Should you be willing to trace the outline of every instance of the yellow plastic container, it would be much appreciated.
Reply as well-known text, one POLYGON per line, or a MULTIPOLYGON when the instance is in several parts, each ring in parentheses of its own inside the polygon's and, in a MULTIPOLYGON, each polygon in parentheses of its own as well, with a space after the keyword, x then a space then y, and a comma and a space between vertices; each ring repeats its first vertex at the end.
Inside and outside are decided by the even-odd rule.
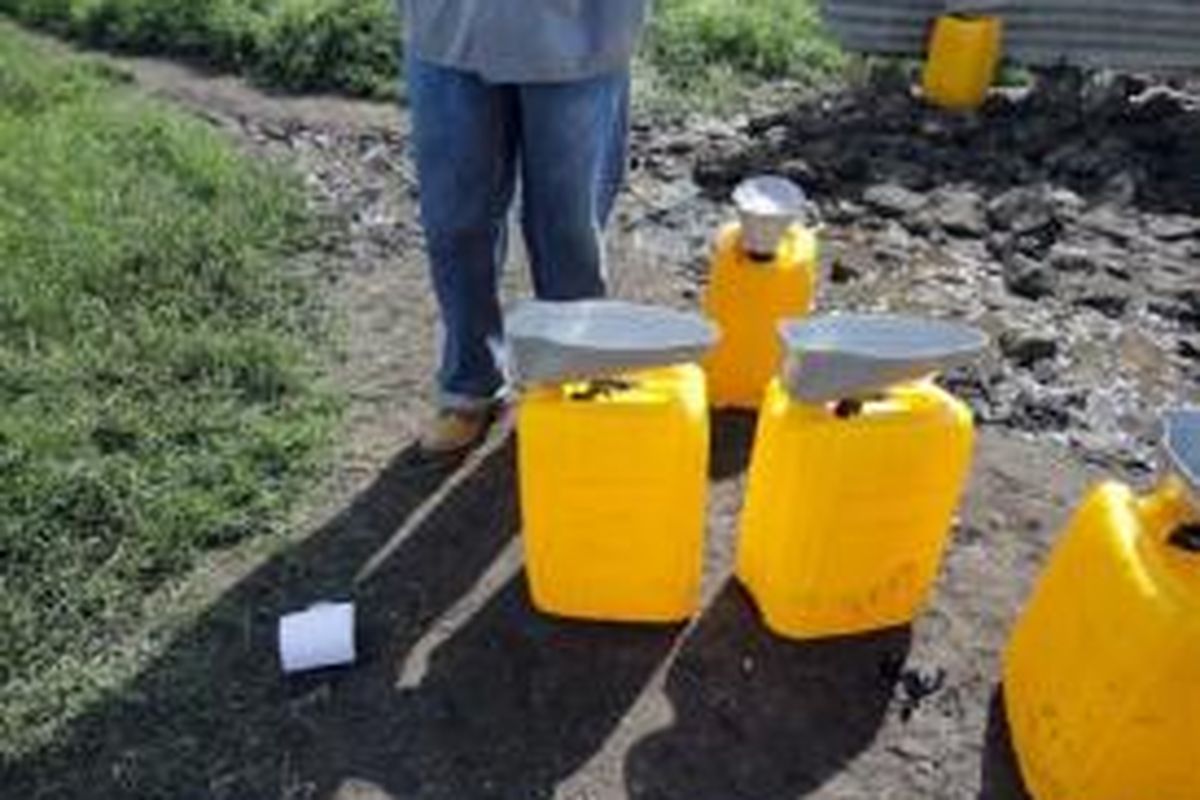
POLYGON ((946 15, 936 21, 932 35, 923 77, 925 97, 932 103, 952 110, 972 110, 982 105, 993 82, 1001 55, 1003 23, 999 17, 946 15))
POLYGON ((901 385, 847 415, 834 406, 797 403, 777 380, 771 384, 760 417, 740 535, 736 574, 755 599, 770 630, 790 638, 812 638, 858 633, 911 622, 930 591, 948 536, 953 514, 968 471, 973 441, 973 423, 968 407, 931 383, 921 382, 901 385))
POLYGON ((806 316, 813 308, 818 274, 818 244, 814 232, 799 224, 791 226, 781 241, 773 259, 757 260, 742 247, 741 225, 733 223, 722 229, 718 237, 705 304, 706 312, 720 327, 721 339, 705 361, 712 403, 715 407, 754 409, 759 408, 766 386, 779 368, 782 352, 776 326, 782 319, 806 316))
POLYGON ((1028 788, 1038 800, 1194 800, 1200 796, 1200 557, 1168 542, 1180 525, 1200 523, 1200 516, 1189 510, 1182 484, 1174 478, 1157 491, 1142 497, 1126 486, 1110 482, 1095 489, 1076 514, 1052 556, 1011 639, 1005 656, 1005 698, 1014 744, 1028 788))
POLYGON ((544 613, 604 621, 667 622, 687 619, 698 610, 707 489, 708 443, 707 402, 703 371, 694 364, 633 373, 618 387, 584 383, 531 389, 521 400, 518 413, 518 447, 526 565, 534 605, 544 613))

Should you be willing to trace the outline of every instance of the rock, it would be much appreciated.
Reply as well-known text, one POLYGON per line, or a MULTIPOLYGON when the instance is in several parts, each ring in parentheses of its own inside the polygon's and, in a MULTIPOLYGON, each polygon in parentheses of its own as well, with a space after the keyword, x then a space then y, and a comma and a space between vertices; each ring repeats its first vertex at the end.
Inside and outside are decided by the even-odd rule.
POLYGON ((888 222, 877 238, 877 244, 885 248, 907 253, 912 250, 914 243, 913 238, 904 227, 894 222, 888 222))
POLYGON ((998 343, 1002 353, 1011 361, 1019 366, 1028 368, 1037 362, 1054 358, 1058 352, 1058 341, 1053 335, 1046 333, 1011 330, 1004 333, 999 337, 998 343))
POLYGON ((1128 267, 1123 263, 1107 262, 1104 266, 1105 273, 1109 276, 1122 281, 1128 281, 1132 280, 1132 274, 1128 267))
POLYGON ((1059 243, 1053 246, 1048 256, 1049 265, 1057 272, 1090 274, 1096 272, 1099 265, 1097 259, 1086 248, 1059 243))
POLYGON ((1055 218, 1063 222, 1075 222, 1086 207, 1086 203, 1076 192, 1062 187, 1051 190, 1049 199, 1055 218))
POLYGON ((1028 102, 1037 110, 1052 113, 1062 113, 1066 109, 1076 106, 1081 102, 1085 81, 1085 77, 1082 71, 1075 67, 1063 65, 1050 67, 1039 71, 1033 91, 1028 102))
POLYGON ((1118 207, 1127 207, 1133 204, 1137 196, 1140 182, 1137 176, 1131 170, 1123 170, 1105 181, 1100 193, 1102 200, 1110 205, 1118 207))
POLYGON ((824 218, 830 223, 838 225, 845 225, 853 223, 860 219, 865 212, 864 207, 851 201, 845 200, 839 200, 834 203, 826 206, 823 211, 824 218))
POLYGON ((1075 305, 1095 309, 1109 318, 1118 319, 1123 317, 1132 299, 1127 292, 1121 289, 1109 286, 1090 289, 1077 297, 1074 301, 1075 305))
POLYGON ((1200 326, 1200 314, 1184 303, 1156 300, 1152 300, 1147 305, 1147 310, 1151 313, 1165 319, 1185 325, 1191 325, 1200 326))
POLYGON ((1049 193, 1041 188, 1016 188, 996 197, 988 205, 988 218, 992 225, 1001 230, 1009 230, 1019 235, 1031 233, 1050 226, 1054 220, 1053 209, 1049 193))
POLYGON ((1037 299, 1054 295, 1058 284, 1055 273, 1047 266, 1032 259, 1018 254, 1009 259, 1005 264, 1004 277, 1005 286, 1012 293, 1030 299, 1037 299))
POLYGON ((278 142, 288 142, 292 137, 292 132, 288 129, 286 125, 275 121, 266 121, 259 126, 259 131, 266 139, 278 142))
POLYGON ((777 152, 782 152, 786 145, 790 136, 790 131, 788 127, 784 125, 778 125, 763 131, 758 137, 760 141, 777 152))
POLYGON ((937 193, 934 199, 934 216, 938 223, 946 232, 954 235, 974 238, 984 236, 988 230, 984 205, 979 196, 973 192, 964 190, 944 190, 937 193))
POLYGON ((855 268, 846 263, 843 259, 839 258, 832 262, 830 270, 830 280, 836 284, 843 284, 851 282, 860 277, 860 272, 855 268))
POLYGON ((928 208, 924 208, 906 216, 901 220, 904 226, 912 235, 931 237, 936 233, 939 224, 935 213, 928 208))
POLYGON ((777 174, 787 178, 807 190, 821 182, 818 173, 807 160, 795 158, 785 162, 778 167, 777 174))
POLYGON ((1014 241, 1014 251, 1039 261, 1045 260, 1056 241, 1056 233, 1053 227, 1048 227, 1036 232, 1018 236, 1014 241))
POLYGON ((1080 222, 1087 229, 1105 236, 1109 238, 1119 245, 1126 245, 1139 237, 1141 232, 1137 222, 1108 205, 1093 210, 1081 217, 1080 222))
POLYGON ((868 89, 872 95, 898 95, 907 97, 911 90, 911 78, 903 68, 897 62, 889 61, 883 61, 872 66, 868 76, 868 89))
POLYGON ((882 215, 889 217, 901 217, 912 214, 925 207, 928 199, 924 196, 896 184, 883 184, 870 187, 864 191, 862 199, 866 205, 882 215))
POLYGON ((1037 396, 1027 391, 1022 391, 1015 400, 1008 422, 1014 428, 1029 431, 1062 431, 1071 426, 1071 414, 1068 407, 1071 403, 1071 396, 1048 394, 1037 396))
POLYGON ((1139 375, 1144 379, 1152 380, 1156 377, 1165 375, 1170 366, 1166 354, 1156 341, 1145 333, 1132 327, 1127 327, 1121 331, 1115 342, 1115 350, 1119 354, 1124 372, 1139 375))
POLYGON ((1013 143, 1020 153, 1031 160, 1037 160, 1048 154, 1063 140, 1065 134, 1070 135, 1064 128, 1074 124, 1069 121, 1065 122, 1051 114, 1029 115, 1012 128, 1013 143))
POLYGON ((1011 258, 1016 251, 1013 237, 1007 234, 1000 234, 994 233, 989 235, 986 241, 986 248, 991 256, 1002 261, 1006 261, 1011 258))
POLYGON ((1194 336, 1190 337, 1184 337, 1179 340, 1177 346, 1177 351, 1179 355, 1185 358, 1196 361, 1200 361, 1200 336, 1194 336))
POLYGON ((694 152, 699 148, 701 143, 700 137, 693 133, 688 132, 677 136, 667 142, 664 149, 668 154, 677 156, 688 155, 694 152))
POLYGON ((739 138, 739 129, 736 124, 737 118, 727 121, 720 119, 707 117, 692 123, 691 128, 696 135, 712 140, 727 140, 739 138))
POLYGON ((1189 110, 1189 96, 1167 86, 1156 86, 1148 89, 1133 99, 1130 116, 1135 122, 1152 123, 1160 123, 1183 114, 1189 110))
POLYGON ((1200 218, 1183 215, 1173 215, 1169 216, 1151 216, 1147 221, 1147 230, 1153 236, 1161 240, 1171 242, 1200 236, 1200 218))
POLYGON ((831 159, 831 170, 836 179, 844 182, 855 183, 866 180, 870 177, 872 170, 871 160, 865 154, 854 152, 847 152, 831 159))
POLYGON ((1053 385, 1060 376, 1060 371, 1058 366, 1054 360, 1048 359, 1036 361, 1031 367, 1031 372, 1035 380, 1039 383, 1045 385, 1053 385))
POLYGON ((373 783, 356 778, 347 778, 341 782, 332 796, 332 800, 389 800, 392 796, 388 791, 373 783))

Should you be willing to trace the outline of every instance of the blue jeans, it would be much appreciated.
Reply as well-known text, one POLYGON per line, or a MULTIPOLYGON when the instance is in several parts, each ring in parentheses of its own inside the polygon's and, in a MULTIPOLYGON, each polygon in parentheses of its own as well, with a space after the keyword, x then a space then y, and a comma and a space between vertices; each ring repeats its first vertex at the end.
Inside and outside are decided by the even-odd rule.
POLYGON ((443 408, 474 408, 493 402, 504 385, 494 346, 503 336, 498 284, 506 253, 508 216, 518 175, 522 189, 522 224, 536 295, 543 300, 570 300, 601 296, 606 292, 602 234, 624 176, 627 148, 629 76, 627 71, 578 82, 554 84, 490 84, 471 74, 410 58, 407 70, 420 192, 420 206, 434 286, 445 330, 438 383, 443 408))

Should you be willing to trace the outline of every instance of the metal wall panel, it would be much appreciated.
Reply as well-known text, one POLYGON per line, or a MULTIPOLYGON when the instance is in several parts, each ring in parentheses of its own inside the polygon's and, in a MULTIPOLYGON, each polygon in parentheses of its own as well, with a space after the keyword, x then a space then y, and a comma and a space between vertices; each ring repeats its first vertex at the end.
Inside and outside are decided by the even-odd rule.
POLYGON ((1062 63, 1113 68, 1192 68, 1200 66, 1200 0, 973 0, 823 0, 825 17, 831 30, 846 48, 854 51, 917 55, 923 53, 929 28, 935 16, 946 11, 999 13, 1006 21, 1005 52, 1010 59, 1031 65, 1045 66, 1062 63))

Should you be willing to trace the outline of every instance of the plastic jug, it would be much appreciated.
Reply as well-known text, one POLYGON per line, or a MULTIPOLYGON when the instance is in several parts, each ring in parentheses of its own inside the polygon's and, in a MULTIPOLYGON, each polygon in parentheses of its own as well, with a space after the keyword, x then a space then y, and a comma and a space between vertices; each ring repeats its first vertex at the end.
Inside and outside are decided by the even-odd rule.
POLYGON ((1200 409, 1167 415, 1165 448, 1172 470, 1156 490, 1142 496, 1124 484, 1108 482, 1091 491, 1061 538, 1010 640, 1004 662, 1005 698, 1015 750, 1029 790, 1039 800, 1193 800, 1200 795, 1200 748, 1196 739, 1200 723, 1200 521, 1200 409))
POLYGON ((932 103, 953 110, 971 110, 981 106, 994 79, 1001 55, 1003 20, 994 16, 946 15, 937 19, 934 26, 923 76, 925 97, 932 103))
POLYGON ((783 376, 772 382, 761 411, 739 539, 736 573, 756 601, 770 630, 788 638, 814 638, 863 632, 907 623, 917 614, 933 583, 970 463, 974 427, 969 408, 924 377, 973 355, 987 343, 983 335, 964 327, 896 317, 844 315, 783 326, 789 358, 783 376))
POLYGON ((563 322, 546 325, 523 319, 509 335, 527 342, 516 349, 519 374, 539 373, 541 382, 523 391, 518 404, 518 454, 527 574, 535 607, 548 614, 603 621, 666 622, 684 620, 697 612, 703 553, 709 453, 706 385, 703 370, 694 363, 647 366, 656 356, 671 362, 689 352, 702 352, 714 334, 702 319, 664 310, 599 301, 578 307, 576 316, 563 306, 551 309, 551 317, 563 322), (636 362, 639 368, 625 373, 611 373, 621 360, 636 362), (584 380, 572 377, 586 371, 605 374, 584 380), (536 328, 542 338, 534 347, 528 333, 536 328), (570 379, 556 382, 555 370, 570 379))
POLYGON ((719 234, 712 263, 710 282, 705 298, 705 311, 721 327, 722 339, 706 361, 711 399, 716 407, 757 409, 782 355, 775 331, 780 320, 806 315, 812 308, 817 284, 818 247, 815 233, 796 221, 806 202, 803 193, 793 184, 781 178, 763 177, 744 182, 734 194, 740 220, 725 227, 719 234))

